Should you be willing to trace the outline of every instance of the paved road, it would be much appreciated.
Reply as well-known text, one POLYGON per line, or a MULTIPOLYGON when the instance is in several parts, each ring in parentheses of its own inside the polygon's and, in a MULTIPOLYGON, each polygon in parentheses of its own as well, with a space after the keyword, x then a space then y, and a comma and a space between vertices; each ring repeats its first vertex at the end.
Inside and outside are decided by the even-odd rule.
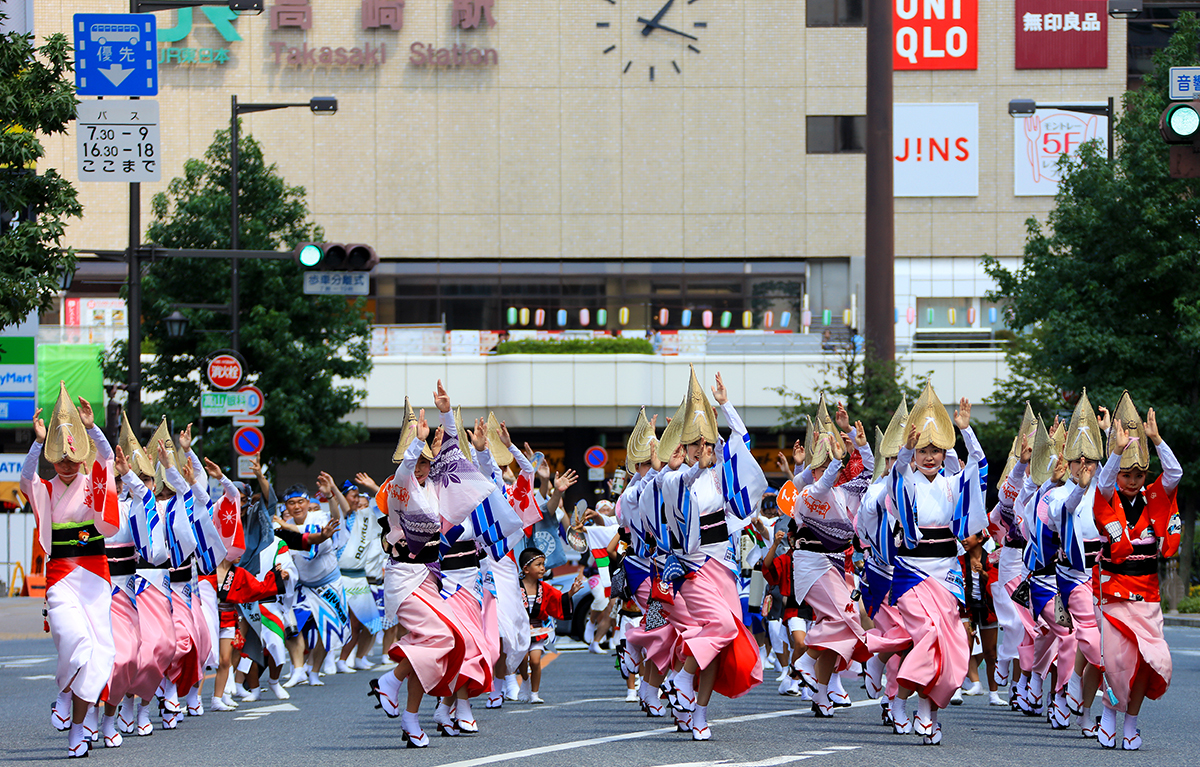
MULTIPOLYGON (((880 722, 877 707, 866 700, 828 720, 815 720, 799 700, 778 696, 770 680, 740 700, 715 699, 710 711, 714 738, 709 743, 695 743, 623 702, 623 684, 610 658, 565 651, 545 670, 542 691, 546 706, 508 703, 498 712, 474 707, 482 733, 474 737, 436 738, 424 751, 404 750, 398 720, 387 720, 366 696, 368 673, 329 677, 324 688, 296 687, 289 701, 264 700, 232 712, 185 720, 175 732, 156 731, 151 738, 128 737, 121 750, 92 752, 102 763, 212 767, 220 765, 359 765, 402 764, 406 767, 468 767, 490 765, 525 767, 676 767, 808 765, 954 765, 1132 764, 1178 767, 1199 762, 1195 701, 1200 688, 1200 629, 1168 627, 1175 665, 1173 686, 1163 700, 1148 703, 1140 720, 1146 743, 1140 755, 1107 752, 1073 732, 1052 732, 1046 725, 973 698, 941 715, 946 740, 942 748, 922 748, 915 736, 893 736, 880 722)), ((48 707, 55 693, 53 647, 49 639, 0 641, 0 761, 26 763, 63 758, 66 736, 50 729, 48 707)), ((421 719, 432 734, 429 698, 421 719)), ((852 698, 863 699, 862 689, 851 689, 852 698)))

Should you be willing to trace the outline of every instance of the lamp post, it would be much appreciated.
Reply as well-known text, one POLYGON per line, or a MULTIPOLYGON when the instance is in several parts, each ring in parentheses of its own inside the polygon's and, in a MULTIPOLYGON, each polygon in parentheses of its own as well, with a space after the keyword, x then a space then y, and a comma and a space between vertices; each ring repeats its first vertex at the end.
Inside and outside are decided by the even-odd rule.
MULTIPOLYGON (((129 188, 127 274, 127 298, 129 325, 128 354, 127 414, 134 429, 141 430, 141 332, 140 239, 140 183, 130 183, 129 188)), ((263 9, 263 0, 129 0, 129 13, 137 13, 205 6, 225 6, 238 13, 261 13, 263 9)))
MULTIPOLYGON (((231 95, 230 135, 231 139, 231 166, 230 173, 231 195, 231 225, 230 248, 234 251, 239 250, 239 219, 238 208, 239 186, 239 115, 295 107, 307 107, 316 115, 331 115, 337 112, 337 99, 331 96, 315 97, 304 103, 274 103, 252 104, 239 103, 236 95, 231 95)), ((235 252, 232 258, 231 269, 231 348, 239 352, 239 260, 235 252)))
POLYGON ((1069 112, 1107 116, 1107 157, 1110 163, 1114 160, 1114 97, 1108 97, 1107 106, 1089 105, 1040 104, 1032 99, 1012 99, 1008 105, 1008 113, 1015 119, 1035 116, 1037 109, 1055 109, 1069 112))

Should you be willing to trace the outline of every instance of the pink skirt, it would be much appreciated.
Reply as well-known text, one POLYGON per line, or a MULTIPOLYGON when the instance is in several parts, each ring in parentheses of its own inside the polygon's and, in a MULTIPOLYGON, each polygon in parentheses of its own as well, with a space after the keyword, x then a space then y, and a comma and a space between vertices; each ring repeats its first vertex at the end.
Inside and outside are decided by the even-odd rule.
MULTIPOLYGON (((1095 599, 1094 599, 1090 581, 1087 585, 1077 586, 1070 591, 1067 606, 1074 625, 1073 633, 1078 650, 1083 654, 1086 662, 1103 670, 1103 661, 1100 644, 1100 633, 1097 621, 1095 599)), ((1071 660, 1073 672, 1074 664, 1074 656, 1071 660)))
POLYGON ((818 650, 833 650, 839 657, 834 673, 846 670, 853 661, 866 662, 870 657, 866 636, 861 624, 856 604, 852 601, 844 576, 828 569, 811 585, 803 601, 813 609, 814 617, 804 640, 808 648, 818 650))
POLYGON ((1147 677, 1146 698, 1158 700, 1169 689, 1172 673, 1172 660, 1163 633, 1163 620, 1161 603, 1120 601, 1103 605, 1101 627, 1105 652, 1104 678, 1118 700, 1117 709, 1124 712, 1128 706, 1130 694, 1135 678, 1147 677))
POLYGON ((1028 609, 1014 602, 1010 596, 1022 580, 1019 576, 1006 583, 994 583, 990 586, 997 617, 1002 633, 998 647, 998 663, 1008 663, 1017 658, 1021 667, 1027 669, 1032 667, 1034 623, 1028 609), (1021 649, 1027 645, 1024 657, 1021 649))
POLYGON ((455 683, 465 656, 466 644, 463 630, 457 625, 439 592, 434 576, 430 573, 419 587, 401 602, 397 610, 397 622, 408 631, 388 651, 389 658, 397 662, 407 658, 422 689, 429 694, 444 697, 454 693, 455 683))
POLYGON ((878 610, 874 618, 875 627, 866 631, 866 639, 869 652, 873 654, 892 653, 886 664, 887 674, 884 692, 889 699, 894 698, 898 694, 899 681, 898 677, 900 665, 903 658, 902 653, 912 647, 912 639, 904 628, 902 616, 895 607, 885 602, 878 610))
POLYGON ((898 676, 899 683, 926 696, 939 708, 945 708, 954 692, 961 684, 966 675, 969 659, 968 637, 959 615, 957 600, 944 588, 926 579, 899 598, 897 605, 905 629, 913 641, 913 646, 900 665, 898 676))
POLYGON ((174 659, 176 646, 175 629, 170 604, 166 595, 153 586, 148 586, 137 597, 137 608, 140 630, 140 642, 137 671, 128 691, 145 701, 151 700, 174 659))
POLYGON ((474 697, 490 690, 492 685, 492 666, 496 660, 487 654, 488 642, 485 635, 481 605, 467 589, 460 589, 444 602, 450 609, 458 625, 462 629, 465 642, 464 656, 454 688, 456 692, 465 686, 469 697, 474 697))
MULTIPOLYGON (((678 659, 679 635, 674 626, 669 621, 664 625, 654 629, 646 629, 644 616, 642 623, 626 630, 626 642, 641 651, 642 656, 661 672, 669 671, 678 659)), ((651 581, 647 578, 639 587, 634 599, 645 614, 648 604, 651 591, 651 581)), ((679 595, 675 595, 675 605, 664 605, 664 612, 671 609, 677 609, 683 617, 686 613, 686 607, 679 595)))
MULTIPOLYGON (((194 592, 191 606, 196 632, 194 639, 196 645, 198 666, 203 679, 203 671, 213 650, 210 630, 201 594, 194 592)), ((203 582, 199 582, 196 590, 203 588, 203 582)))
POLYGON ((133 684, 138 675, 140 642, 140 626, 138 613, 131 600, 124 591, 118 589, 112 598, 111 621, 113 638, 116 653, 112 674, 108 683, 106 701, 114 705, 119 704, 127 694, 132 692, 133 684))
POLYGON ((1035 661, 1032 671, 1040 676, 1046 676, 1051 665, 1056 663, 1058 671, 1056 679, 1055 693, 1064 688, 1074 668, 1076 645, 1076 635, 1069 629, 1055 623, 1055 602, 1051 601, 1044 606, 1041 616, 1045 633, 1035 639, 1035 661))
POLYGON ((178 593, 173 593, 171 608, 175 631, 175 646, 174 657, 165 675, 175 684, 177 692, 181 696, 185 694, 201 680, 196 638, 196 626, 189 601, 185 599, 178 593))
POLYGON ((485 588, 481 610, 481 619, 483 628, 484 644, 484 652, 490 667, 494 668, 499 659, 501 651, 501 639, 500 639, 497 601, 485 588))
POLYGON ((714 662, 718 663, 717 680, 713 690, 729 698, 740 697, 762 681, 762 662, 755 640, 741 620, 741 607, 732 573, 716 560, 711 559, 685 580, 680 590, 686 604, 686 617, 682 611, 668 613, 668 621, 675 626, 682 639, 685 656, 694 657, 702 670, 714 662), (686 618, 690 624, 676 623, 686 618))

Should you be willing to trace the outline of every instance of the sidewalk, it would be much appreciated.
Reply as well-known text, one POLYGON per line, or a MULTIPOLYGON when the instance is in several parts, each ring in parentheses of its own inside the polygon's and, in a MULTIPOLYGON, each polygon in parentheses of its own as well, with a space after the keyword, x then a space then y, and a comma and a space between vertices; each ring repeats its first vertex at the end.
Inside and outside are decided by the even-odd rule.
POLYGON ((43 629, 43 598, 14 597, 12 598, 0 598, 0 641, 19 639, 37 639, 50 637, 43 629))
POLYGON ((1165 613, 1163 617, 1165 626, 1180 626, 1194 628, 1200 628, 1200 614, 1177 614, 1165 613))

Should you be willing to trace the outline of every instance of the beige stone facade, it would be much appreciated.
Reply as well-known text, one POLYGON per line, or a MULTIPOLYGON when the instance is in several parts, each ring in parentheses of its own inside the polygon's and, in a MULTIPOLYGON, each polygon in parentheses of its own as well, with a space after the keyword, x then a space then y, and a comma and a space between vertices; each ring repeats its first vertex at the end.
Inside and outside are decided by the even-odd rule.
MULTIPOLYGON (((335 117, 319 118, 297 109, 245 116, 244 123, 288 181, 306 187, 314 217, 332 240, 372 243, 383 258, 851 257, 851 273, 859 272, 863 245, 863 155, 806 155, 805 115, 861 115, 865 110, 864 28, 806 28, 805 3, 797 0, 703 0, 676 3, 662 22, 700 38, 690 52, 687 39, 658 31, 644 37, 636 17, 654 15, 660 0, 494 0, 495 28, 453 29, 450 0, 406 0, 402 30, 362 30, 360 0, 311 0, 312 29, 271 29, 269 12, 233 22, 243 40, 226 43, 198 9, 191 34, 174 46, 229 48, 227 64, 164 64, 161 68, 163 182, 143 185, 143 208, 189 158, 201 156, 216 130, 228 126, 230 94, 245 102, 306 101, 310 95, 337 95, 340 107, 335 117), (272 44, 322 46, 387 45, 386 63, 362 67, 275 63, 272 44), (496 66, 418 67, 408 61, 414 43, 495 49, 496 66)), ((1024 239, 1023 219, 1049 210, 1051 197, 1014 197, 1012 120, 1005 111, 1009 98, 1025 97, 1048 101, 1096 101, 1121 94, 1125 81, 1125 22, 1108 22, 1108 69, 1015 71, 1013 1, 980 4, 977 71, 895 73, 896 102, 973 102, 979 105, 979 196, 896 199, 896 252, 900 256, 1018 255, 1024 239)), ((87 183, 80 188, 87 215, 70 228, 69 244, 89 248, 125 247, 127 191, 119 184, 87 183)), ((68 31, 72 13, 125 11, 120 2, 37 0, 36 32, 68 31)), ((48 163, 75 179, 74 137, 50 140, 48 163)), ((175 12, 158 13, 160 27, 175 25, 175 12)))

